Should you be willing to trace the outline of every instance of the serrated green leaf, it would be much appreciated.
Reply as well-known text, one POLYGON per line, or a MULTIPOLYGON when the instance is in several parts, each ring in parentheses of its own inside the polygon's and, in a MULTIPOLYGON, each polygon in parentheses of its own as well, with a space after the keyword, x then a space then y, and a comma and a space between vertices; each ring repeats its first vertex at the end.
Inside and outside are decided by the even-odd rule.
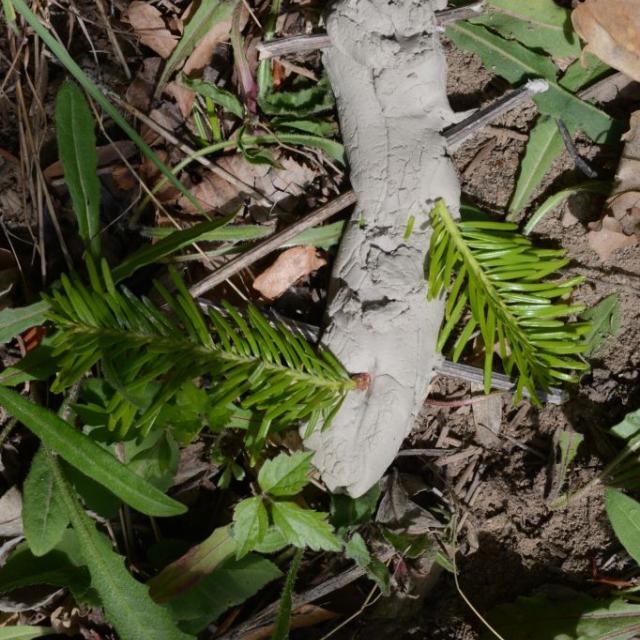
POLYGON ((0 628, 0 640, 32 640, 33 638, 46 637, 56 634, 56 630, 51 627, 20 625, 0 628))
POLYGON ((556 82, 557 68, 549 58, 533 52, 517 42, 507 40, 483 27, 464 22, 457 22, 447 26, 447 35, 460 47, 477 53, 483 60, 488 68, 515 85, 532 78, 545 78, 549 84, 548 90, 533 97, 541 113, 555 117, 561 117, 566 124, 581 130, 595 142, 605 142, 613 130, 614 122, 610 117, 593 105, 582 100, 556 82))
POLYGON ((165 63, 159 79, 155 94, 157 97, 172 74, 193 51, 197 45, 216 24, 229 19, 239 0, 203 0, 190 18, 184 29, 182 36, 171 54, 165 63))
POLYGON ((220 106, 227 111, 235 115, 240 119, 244 119, 244 108, 238 97, 234 94, 210 82, 198 79, 191 79, 184 76, 181 80, 181 84, 201 95, 209 98, 216 104, 220 106))
POLYGON ((227 559, 224 564, 216 569, 197 584, 167 603, 174 619, 189 622, 180 626, 192 633, 198 633, 231 607, 241 604, 254 595, 266 585, 282 576, 282 572, 270 561, 254 554, 250 554, 239 560, 227 559))
POLYGON ((615 489, 607 488, 605 491, 605 505, 607 514, 617 538, 632 558, 640 565, 640 503, 621 492, 615 489))
POLYGON ((49 307, 47 302, 41 301, 24 307, 16 308, 5 308, 0 311, 0 344, 6 343, 31 327, 42 325, 46 319, 46 312, 49 307))
POLYGON ((263 539, 254 549, 257 552, 264 554, 272 554, 280 550, 289 545, 287 541, 279 530, 271 525, 267 531, 263 539))
POLYGON ((357 565, 364 568, 368 566, 371 560, 371 555, 364 540, 360 534, 355 532, 345 545, 345 555, 349 558, 355 561, 357 565))
POLYGON ((93 117, 82 92, 75 83, 65 82, 59 89, 56 97, 55 122, 59 156, 64 169, 64 178, 71 197, 80 235, 87 249, 95 259, 99 259, 101 254, 100 221, 100 184, 97 174, 97 156, 93 117))
POLYGON ((585 356, 589 356, 595 353, 605 342, 608 338, 617 334, 621 325, 621 312, 618 294, 612 294, 602 300, 595 306, 586 310, 580 315, 580 319, 591 323, 591 329, 584 337, 584 342, 587 348, 584 353, 585 356))
POLYGON ((327 521, 327 514, 303 508, 292 502, 275 502, 270 506, 274 524, 280 531, 289 543, 300 548, 308 547, 315 550, 340 551, 341 544, 334 534, 333 529, 327 521))
POLYGON ((330 519, 332 524, 337 528, 360 525, 368 522, 373 518, 381 492, 379 484, 376 484, 364 494, 356 499, 343 494, 331 494, 330 519))
POLYGON ((236 558, 238 559, 245 555, 261 543, 265 536, 268 528, 268 515, 261 496, 256 496, 244 500, 237 504, 234 510, 233 521, 233 537, 236 543, 236 558))
POLYGON ((4 408, 40 438, 46 446, 57 452, 63 459, 86 475, 107 487, 115 494, 128 504, 147 515, 164 516, 178 515, 186 511, 185 506, 168 497, 132 472, 109 453, 84 434, 78 431, 50 411, 31 402, 27 399, 8 389, 0 387, 0 402, 4 408))
MULTIPOLYGON (((522 597, 512 604, 502 604, 491 611, 487 616, 490 623, 504 638, 523 640, 604 640, 608 638, 618 640, 630 640, 637 636, 637 630, 640 623, 640 605, 627 603, 621 598, 609 598, 597 600, 585 594, 562 587, 548 587, 544 593, 531 597, 522 597)), ((482 640, 493 640, 495 636, 488 632, 482 635, 482 640)))
POLYGON ((167 566, 156 576, 149 580, 150 594, 155 601, 163 603, 179 597, 189 589, 195 586, 208 575, 212 573, 224 562, 232 556, 236 548, 236 543, 231 535, 231 526, 225 526, 216 529, 204 541, 190 549, 182 556, 167 566))
POLYGON ((60 490, 71 522, 80 544, 80 551, 91 577, 91 584, 100 597, 107 619, 112 623, 119 636, 128 640, 188 640, 194 637, 178 630, 174 625, 168 611, 153 601, 149 595, 148 587, 136 581, 125 567, 124 558, 113 551, 109 539, 97 530, 94 523, 83 510, 64 475, 61 467, 52 454, 48 459, 51 471, 60 490))
POLYGON ((274 496, 291 496, 300 492, 309 481, 307 476, 311 469, 311 460, 314 452, 297 452, 289 455, 283 452, 274 458, 265 462, 258 473, 258 484, 263 491, 274 496))
POLYGON ((22 515, 25 538, 31 550, 35 556, 43 556, 53 549, 60 541, 69 523, 69 517, 64 505, 63 499, 50 471, 46 452, 41 447, 34 457, 28 474, 23 487, 23 502, 22 515))
POLYGON ((559 6, 552 0, 497 0, 489 0, 490 10, 476 18, 471 18, 470 22, 488 27, 507 38, 516 40, 533 49, 541 49, 557 58, 571 58, 580 55, 580 42, 571 25, 569 11, 559 6))

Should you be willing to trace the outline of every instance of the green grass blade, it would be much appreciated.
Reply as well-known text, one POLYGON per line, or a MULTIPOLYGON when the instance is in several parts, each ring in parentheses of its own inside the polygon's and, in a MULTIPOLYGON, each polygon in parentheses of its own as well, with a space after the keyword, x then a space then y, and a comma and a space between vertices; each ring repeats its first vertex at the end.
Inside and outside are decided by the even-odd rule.
POLYGON ((13 391, 0 387, 0 404, 10 413, 40 438, 45 445, 56 452, 67 462, 89 477, 106 487, 129 505, 147 515, 162 516, 178 515, 187 511, 183 505, 168 497, 129 469, 98 444, 47 409, 37 405, 13 391))
POLYGON ((208 235, 227 225, 232 219, 233 215, 197 224, 190 228, 174 232, 154 244, 144 246, 123 260, 118 266, 113 269, 112 275, 115 282, 119 282, 127 278, 140 268, 158 261, 191 244, 203 240, 208 235))
POLYGON ((67 70, 83 88, 119 126, 149 160, 156 166, 166 179, 188 199, 198 212, 203 210, 197 200, 171 172, 148 145, 104 95, 94 82, 89 78, 73 59, 64 47, 54 38, 31 10, 24 0, 12 0, 15 9, 28 23, 67 70))
POLYGON ((609 182, 591 181, 575 185, 558 192, 547 198, 536 210, 524 227, 523 232, 526 235, 530 234, 538 223, 552 210, 570 197, 578 193, 587 192, 596 193, 606 195, 611 191, 611 185, 609 182))
POLYGON ((65 82, 58 91, 56 98, 55 113, 55 122, 59 156, 64 169, 64 178, 72 199, 74 212, 78 223, 79 234, 93 259, 99 259, 101 254, 100 221, 100 184, 97 174, 97 156, 93 117, 82 92, 75 83, 65 82))
POLYGON ((203 0, 190 18, 178 43, 165 64, 157 85, 155 96, 159 95, 166 82, 177 68, 193 51, 197 45, 216 24, 229 19, 239 0, 203 0))
POLYGON ((168 611, 153 601, 146 586, 136 581, 126 569, 124 563, 124 558, 113 551, 110 541, 102 533, 98 532, 95 525, 85 512, 66 478, 60 465, 53 455, 49 453, 49 463, 50 471, 59 489, 74 530, 78 537, 82 556, 91 576, 92 586, 98 594, 104 607, 106 617, 113 625, 120 637, 129 640, 188 640, 194 637, 182 632, 175 626, 168 611))

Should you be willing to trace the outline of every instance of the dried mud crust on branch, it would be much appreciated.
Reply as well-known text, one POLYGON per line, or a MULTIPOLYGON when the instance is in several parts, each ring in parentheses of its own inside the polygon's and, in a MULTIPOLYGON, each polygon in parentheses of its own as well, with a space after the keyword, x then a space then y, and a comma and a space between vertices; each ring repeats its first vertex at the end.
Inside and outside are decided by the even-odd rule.
POLYGON ((428 212, 439 197, 458 215, 460 189, 457 174, 447 155, 442 130, 456 121, 446 96, 446 62, 439 43, 435 11, 445 8, 444 0, 404 0, 393 5, 381 0, 344 0, 336 4, 327 21, 327 31, 333 46, 324 53, 324 61, 337 101, 341 127, 351 169, 351 181, 359 203, 346 228, 333 269, 326 327, 321 342, 352 372, 368 372, 372 381, 367 391, 349 394, 328 430, 317 430, 305 443, 315 451, 314 462, 331 491, 344 490, 354 497, 363 494, 380 478, 394 458, 424 402, 434 366, 439 360, 435 347, 443 312, 441 300, 427 301, 424 268, 430 234, 428 212), (409 235, 406 228, 412 215, 416 223, 409 235))

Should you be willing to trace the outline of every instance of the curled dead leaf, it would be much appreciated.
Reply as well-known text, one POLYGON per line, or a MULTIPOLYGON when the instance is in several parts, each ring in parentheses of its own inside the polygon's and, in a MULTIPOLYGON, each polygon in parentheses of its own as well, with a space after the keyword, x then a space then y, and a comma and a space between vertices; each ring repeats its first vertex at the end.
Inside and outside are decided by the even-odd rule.
POLYGON ((613 253, 618 249, 635 245, 639 242, 636 235, 630 236, 616 231, 612 231, 604 227, 597 231, 589 231, 587 235, 588 242, 591 248, 596 252, 603 262, 609 262, 613 253))
POLYGON ((149 3, 136 0, 129 5, 126 14, 126 18, 144 45, 148 47, 158 54, 163 58, 167 59, 176 46, 178 39, 166 26, 165 21, 160 11, 149 3))
POLYGON ((266 298, 272 300, 278 298, 292 285, 326 264, 326 259, 318 255, 316 248, 312 246, 302 246, 289 249, 280 254, 276 261, 255 279, 252 287, 266 298))
POLYGON ((606 63, 640 82, 640 8, 637 0, 586 0, 575 8, 572 14, 572 22, 577 34, 588 43, 584 50, 594 54, 606 63))

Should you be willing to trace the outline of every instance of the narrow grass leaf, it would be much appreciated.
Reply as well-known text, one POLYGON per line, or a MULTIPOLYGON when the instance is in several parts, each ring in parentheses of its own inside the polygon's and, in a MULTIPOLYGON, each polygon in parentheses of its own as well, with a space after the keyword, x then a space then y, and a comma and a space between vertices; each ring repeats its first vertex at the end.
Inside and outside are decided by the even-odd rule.
POLYGON ((99 259, 101 252, 100 225, 100 184, 97 174, 97 156, 93 117, 82 92, 75 83, 65 82, 58 91, 56 98, 55 113, 55 122, 59 156, 64 169, 64 178, 71 197, 80 235, 86 247, 94 259, 99 259))
POLYGON ((611 186, 610 182, 590 181, 589 182, 581 183, 560 191, 548 197, 536 210, 526 224, 523 230, 523 234, 527 235, 531 233, 535 227, 547 214, 573 195, 586 192, 606 195, 611 191, 611 186))
POLYGON ((112 623, 119 636, 128 640, 188 640, 194 637, 180 631, 174 624, 168 611, 153 601, 148 593, 148 587, 136 581, 125 567, 124 558, 113 551, 110 540, 97 530, 94 523, 85 512, 64 475, 60 465, 52 454, 49 459, 50 471, 59 487, 71 522, 79 541, 80 551, 91 577, 92 586, 98 594, 104 608, 106 618, 112 623))
POLYGON ((108 452, 87 436, 79 431, 47 409, 37 405, 13 391, 0 387, 0 404, 42 440, 44 444, 59 454, 63 459, 83 473, 106 487, 125 502, 145 514, 156 516, 171 516, 183 513, 187 510, 183 505, 168 497, 131 471, 108 452))
POLYGON ((127 278, 140 268, 158 261, 168 256, 186 246, 204 239, 213 232, 219 230, 230 222, 234 216, 230 215, 216 220, 203 222, 186 229, 173 232, 155 243, 143 247, 124 259, 112 272, 114 282, 119 282, 127 278))
POLYGON ((61 539, 69 523, 69 518, 58 486, 54 481, 49 467, 46 451, 41 447, 34 457, 28 474, 23 487, 23 503, 22 516, 25 537, 30 548, 35 556, 43 556, 54 548, 61 539))
POLYGON ((192 53, 196 46, 215 25, 224 20, 228 20, 239 0, 203 0, 200 4, 187 23, 181 38, 165 64, 159 79, 155 95, 159 94, 169 78, 182 62, 192 53))
POLYGON ((157 155, 111 103, 97 86, 78 65, 64 47, 54 38, 31 10, 24 0, 12 0, 15 9, 33 29, 65 68, 77 81, 90 96, 94 99, 141 151, 159 170, 172 185, 193 204, 197 211, 202 211, 200 204, 197 200, 173 174, 164 164, 157 155))

